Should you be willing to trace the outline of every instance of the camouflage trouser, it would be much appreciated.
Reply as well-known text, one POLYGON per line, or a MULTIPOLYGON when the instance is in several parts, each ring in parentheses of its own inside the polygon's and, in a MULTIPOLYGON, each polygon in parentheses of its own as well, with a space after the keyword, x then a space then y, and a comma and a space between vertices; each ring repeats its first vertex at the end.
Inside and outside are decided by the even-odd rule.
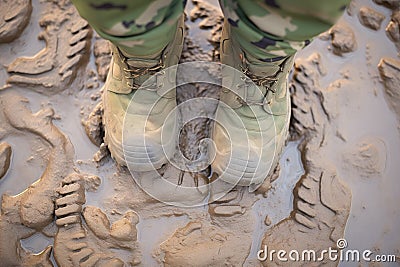
MULTIPOLYGON (((232 27, 232 34, 231 38, 235 38, 245 52, 260 60, 267 61, 273 61, 282 57, 294 54, 308 44, 313 37, 330 28, 341 14, 350 0, 223 0, 219 0, 225 17, 232 27)), ((102 37, 109 40, 126 53, 137 56, 148 56, 160 53, 173 37, 178 20, 182 14, 187 0, 108 0, 104 1, 92 0, 72 0, 79 12, 102 37)))

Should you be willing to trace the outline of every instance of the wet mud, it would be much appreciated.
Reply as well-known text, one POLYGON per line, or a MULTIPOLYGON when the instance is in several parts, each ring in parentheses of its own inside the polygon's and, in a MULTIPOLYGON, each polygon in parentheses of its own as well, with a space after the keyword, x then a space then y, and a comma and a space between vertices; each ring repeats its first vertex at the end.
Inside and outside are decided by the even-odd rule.
MULTIPOLYGON (((1 203, 0 226, 0 266, 300 266, 305 262, 282 263, 276 259, 261 261, 257 259, 258 251, 267 247, 271 250, 314 249, 317 253, 330 247, 337 248, 337 239, 345 238, 350 249, 369 249, 376 253, 400 255, 399 217, 400 131, 400 61, 399 2, 386 0, 354 0, 339 22, 330 30, 322 34, 297 56, 290 80, 292 115, 290 137, 274 174, 256 191, 251 193, 244 187, 236 187, 213 203, 194 208, 186 208, 167 205, 150 197, 135 183, 127 169, 116 165, 103 142, 103 131, 101 94, 111 56, 107 42, 99 38, 86 22, 80 18, 69 1, 5 1, 0 12, 0 187, 1 203)), ((215 1, 188 1, 186 23, 188 32, 181 61, 219 61, 218 43, 223 19, 215 1)), ((209 137, 212 121, 204 118, 191 121, 184 126, 179 139, 179 147, 185 157, 194 161, 202 156, 202 140, 209 137)), ((166 179, 182 185, 202 185, 215 178, 208 168, 196 173, 186 173, 169 165, 159 171, 166 179)), ((218 87, 206 84, 188 84, 177 89, 178 104, 197 97, 218 98, 218 87)), ((214 114, 216 105, 193 105, 180 111, 182 117, 200 113, 214 114)), ((218 188, 190 196, 178 195, 173 197, 213 198, 218 188)), ((330 266, 348 266, 342 262, 325 260, 319 264, 330 266)), ((150 177, 142 175, 142 181, 149 181, 150 177)))

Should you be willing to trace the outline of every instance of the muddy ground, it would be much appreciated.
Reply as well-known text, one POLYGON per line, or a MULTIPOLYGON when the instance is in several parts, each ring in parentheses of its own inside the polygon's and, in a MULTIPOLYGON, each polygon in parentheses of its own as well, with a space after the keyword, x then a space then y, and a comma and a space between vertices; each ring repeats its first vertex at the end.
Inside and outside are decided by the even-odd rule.
MULTIPOLYGON (((290 138, 280 160, 280 167, 256 192, 250 193, 247 188, 238 187, 216 203, 195 208, 183 208, 164 204, 151 198, 138 187, 127 169, 116 166, 103 144, 101 90, 107 71, 110 54, 107 42, 100 39, 78 15, 69 1, 1 1, 0 20, 0 186, 1 204, 0 227, 0 266, 276 266, 320 266, 399 266, 400 258, 400 180, 400 90, 400 21, 399 0, 354 0, 340 21, 332 29, 316 38, 305 50, 298 54, 291 77, 292 115, 290 138), (293 250, 313 249, 318 252, 331 247, 337 250, 341 237, 347 241, 347 249, 371 250, 375 254, 396 255, 397 263, 354 263, 330 261, 307 263, 301 262, 259 261, 256 254, 261 248, 293 250)), ((194 0, 187 3, 188 31, 182 62, 198 60, 219 61, 218 47, 222 18, 215 1, 205 2, 194 0)), ((196 159, 200 153, 198 146, 200 140, 209 136, 210 120, 200 119, 187 124, 180 141, 182 152, 188 159, 196 159)), ((170 179, 190 184, 206 181, 210 173, 183 173, 167 167, 162 173, 170 179)), ((178 90, 178 102, 201 96, 217 97, 217 88, 187 86, 178 90)), ((194 106, 181 111, 182 115, 204 111, 204 106, 194 106)), ((206 112, 213 113, 212 106, 206 112)))

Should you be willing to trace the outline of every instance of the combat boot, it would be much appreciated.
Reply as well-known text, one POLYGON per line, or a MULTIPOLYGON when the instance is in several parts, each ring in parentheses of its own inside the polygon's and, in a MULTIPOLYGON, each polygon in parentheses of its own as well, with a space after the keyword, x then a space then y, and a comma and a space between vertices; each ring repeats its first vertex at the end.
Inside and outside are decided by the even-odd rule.
POLYGON ((266 62, 254 58, 242 51, 239 45, 231 36, 229 23, 225 22, 221 43, 221 63, 227 65, 222 67, 222 88, 220 96, 220 102, 216 114, 216 121, 212 133, 215 146, 215 156, 212 166, 213 171, 217 173, 223 181, 244 186, 250 186, 253 191, 261 184, 274 169, 277 164, 288 133, 290 114, 290 96, 288 90, 288 75, 293 63, 293 56, 282 57, 266 62))
POLYGON ((128 166, 136 171, 148 171, 159 168, 167 162, 167 158, 174 154, 176 141, 176 121, 172 119, 165 123, 167 115, 176 107, 176 91, 175 86, 176 76, 173 71, 167 73, 163 70, 169 67, 177 65, 182 51, 184 36, 184 16, 178 22, 177 30, 173 39, 160 54, 143 57, 126 56, 118 47, 112 45, 112 59, 110 68, 104 88, 103 96, 104 112, 103 121, 105 132, 105 142, 109 149, 113 158, 122 166, 128 166))

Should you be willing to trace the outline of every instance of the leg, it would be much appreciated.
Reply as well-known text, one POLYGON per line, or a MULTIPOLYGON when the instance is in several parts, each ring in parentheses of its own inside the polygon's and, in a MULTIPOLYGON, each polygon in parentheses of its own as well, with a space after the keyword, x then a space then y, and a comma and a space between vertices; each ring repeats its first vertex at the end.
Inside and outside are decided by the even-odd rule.
POLYGON ((110 41, 122 50, 124 54, 138 56, 152 56, 160 54, 163 49, 171 42, 176 30, 179 18, 183 15, 184 6, 186 1, 180 0, 136 0, 134 1, 120 0, 98 1, 94 0, 72 0, 80 15, 85 18, 101 37, 110 41))
MULTIPOLYGON (((161 130, 167 115, 176 107, 175 92, 175 81, 165 74, 164 69, 178 64, 183 45, 184 31, 184 23, 183 12, 185 1, 181 0, 109 0, 105 1, 91 0, 72 0, 82 17, 86 19, 99 35, 111 42, 112 58, 110 68, 104 88, 102 100, 104 108, 103 121, 105 132, 104 142, 108 147, 113 158, 121 165, 127 165, 136 171, 148 171, 159 168, 167 162, 167 157, 174 153, 175 147, 170 146, 163 149, 161 130), (165 111, 160 114, 159 110, 165 111)), ((163 138, 174 143, 176 136, 174 135, 176 126, 171 124, 163 128, 168 128, 163 138)))
POLYGON ((288 74, 293 64, 293 59, 296 52, 308 44, 313 37, 329 28, 343 12, 349 0, 339 0, 335 1, 327 0, 316 1, 310 0, 299 1, 293 0, 219 0, 225 16, 225 22, 221 40, 221 61, 224 65, 222 82, 223 88, 219 99, 227 105, 219 105, 216 115, 217 121, 227 122, 224 130, 217 123, 214 127, 213 136, 216 146, 217 153, 212 165, 213 170, 220 175, 221 179, 229 183, 249 186, 254 191, 274 170, 286 140, 288 132, 290 115, 290 99, 287 83, 288 74), (239 133, 247 135, 247 144, 239 133))
POLYGON ((293 55, 308 44, 313 37, 329 29, 343 13, 343 12, 350 0, 339 0, 335 1, 325 0, 318 1, 308 0, 301 1, 291 0, 271 0, 263 1, 255 0, 251 1, 245 0, 219 0, 225 16, 231 27, 231 37, 237 41, 244 52, 259 60, 268 62, 282 59, 284 57, 293 55))

